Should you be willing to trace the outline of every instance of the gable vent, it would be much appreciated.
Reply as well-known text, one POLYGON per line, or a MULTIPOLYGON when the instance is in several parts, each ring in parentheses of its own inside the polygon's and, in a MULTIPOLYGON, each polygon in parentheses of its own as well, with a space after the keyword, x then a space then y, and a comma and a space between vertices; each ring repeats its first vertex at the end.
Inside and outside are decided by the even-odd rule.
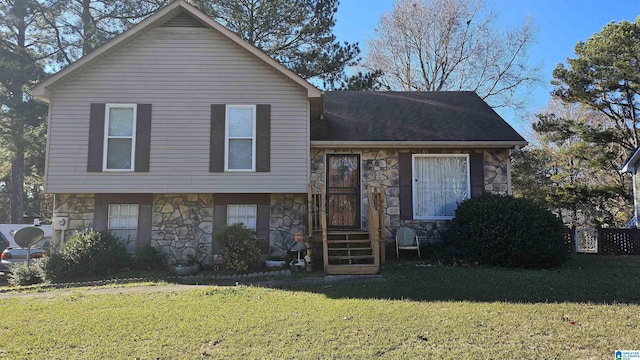
POLYGON ((205 27, 205 25, 195 18, 185 13, 181 13, 173 18, 172 19, 161 25, 161 27, 205 27))

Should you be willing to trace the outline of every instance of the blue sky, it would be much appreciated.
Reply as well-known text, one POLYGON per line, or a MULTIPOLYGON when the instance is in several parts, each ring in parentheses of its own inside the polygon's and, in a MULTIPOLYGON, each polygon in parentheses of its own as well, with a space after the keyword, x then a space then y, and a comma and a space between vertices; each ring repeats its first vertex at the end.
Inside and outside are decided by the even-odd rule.
MULTIPOLYGON (((583 41, 601 30, 603 26, 612 21, 618 22, 622 20, 634 21, 640 14, 640 0, 486 0, 488 6, 498 14, 497 25, 505 27, 512 27, 520 25, 527 15, 532 15, 539 28, 537 42, 529 52, 531 64, 542 64, 541 74, 543 82, 534 93, 529 106, 530 113, 534 114, 545 108, 550 98, 552 73, 556 65, 561 62, 566 64, 566 59, 575 57, 573 50, 578 41, 583 41)), ((336 17, 337 21, 334 31, 339 41, 359 42, 363 53, 367 52, 366 39, 373 36, 375 27, 382 14, 392 9, 393 0, 341 0, 336 17)), ((515 117, 511 111, 498 111, 506 120, 526 137, 529 120, 515 117)))

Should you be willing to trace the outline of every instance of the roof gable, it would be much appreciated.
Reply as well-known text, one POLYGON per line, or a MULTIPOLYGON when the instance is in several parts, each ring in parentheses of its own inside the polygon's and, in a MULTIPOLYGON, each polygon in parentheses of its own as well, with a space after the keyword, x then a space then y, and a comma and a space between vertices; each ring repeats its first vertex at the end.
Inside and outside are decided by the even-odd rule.
POLYGON ((132 41, 138 38, 156 27, 163 26, 197 27, 204 26, 217 31, 282 74, 287 78, 307 90, 307 96, 311 98, 320 97, 322 92, 314 86, 276 61, 254 46, 250 44, 196 8, 182 0, 176 0, 126 31, 65 68, 38 85, 32 91, 33 95, 45 101, 49 101, 51 88, 93 65, 132 41))
POLYGON ((509 143, 502 145, 517 146, 525 146, 527 141, 507 123, 474 92, 373 92, 338 91, 325 93, 325 111, 322 119, 312 119, 311 141, 338 142, 418 142, 449 143, 461 145, 509 143))
POLYGON ((640 147, 639 145, 625 161, 619 170, 622 173, 632 172, 634 168, 637 161, 640 160, 640 147))

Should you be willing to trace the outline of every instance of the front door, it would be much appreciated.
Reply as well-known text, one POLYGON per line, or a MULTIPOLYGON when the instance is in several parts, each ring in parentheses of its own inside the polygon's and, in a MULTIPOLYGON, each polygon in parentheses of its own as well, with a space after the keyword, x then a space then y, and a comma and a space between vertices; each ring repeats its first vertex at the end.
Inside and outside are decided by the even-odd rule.
POLYGON ((335 229, 359 229, 360 227, 360 163, 360 155, 354 154, 343 155, 331 154, 327 156, 327 199, 328 227, 335 229))

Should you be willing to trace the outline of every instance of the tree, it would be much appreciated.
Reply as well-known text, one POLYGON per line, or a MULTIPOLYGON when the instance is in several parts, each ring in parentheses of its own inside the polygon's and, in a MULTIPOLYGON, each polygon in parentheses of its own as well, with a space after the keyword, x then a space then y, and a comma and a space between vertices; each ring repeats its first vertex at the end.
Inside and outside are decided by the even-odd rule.
POLYGON ((632 200, 630 183, 616 170, 626 155, 622 146, 612 140, 612 132, 593 130, 608 122, 608 118, 583 106, 564 103, 555 98, 545 112, 537 115, 538 119, 533 125, 537 140, 534 146, 515 154, 513 164, 513 185, 515 194, 534 199, 539 203, 544 203, 562 216, 565 223, 613 226, 622 226, 629 220, 632 200))
POLYGON ((139 1, 119 0, 37 0, 38 11, 45 24, 52 32, 51 41, 56 50, 51 53, 51 65, 56 68, 64 67, 116 36, 170 2, 170 0, 143 0, 139 1))
POLYGON ((522 110, 527 100, 530 88, 539 81, 539 66, 529 66, 527 52, 533 43, 536 30, 530 17, 519 28, 503 31, 494 26, 496 15, 491 11, 486 10, 484 0, 397 0, 392 10, 382 16, 375 30, 374 37, 368 41, 369 51, 364 64, 370 71, 381 69, 384 73, 381 79, 382 86, 390 90, 417 91, 443 91, 447 90, 474 91, 494 108, 508 107, 517 110, 522 110))
POLYGON ((339 43, 332 31, 335 21, 335 15, 339 1, 334 0, 192 0, 197 7, 248 42, 252 44, 306 80, 316 79, 322 82, 326 88, 334 88, 345 79, 344 68, 357 64, 360 51, 357 43, 339 43))
POLYGON ((640 88, 640 16, 634 23, 623 21, 616 23, 612 22, 603 27, 600 33, 596 33, 585 42, 579 41, 575 47, 576 58, 567 58, 567 66, 561 63, 557 65, 553 72, 554 95, 570 103, 580 103, 604 115, 609 121, 601 127, 591 129, 607 132, 615 131, 615 140, 630 152, 640 144, 640 135, 638 134, 640 97, 638 92, 640 88))
POLYGON ((616 171, 627 157, 640 143, 640 135, 638 134, 640 97, 638 92, 640 88, 640 17, 634 22, 622 21, 618 23, 611 22, 603 27, 600 33, 596 33, 585 42, 579 41, 575 48, 576 58, 567 58, 567 65, 558 64, 553 73, 554 95, 568 104, 578 104, 589 110, 589 120, 581 122, 562 121, 555 124, 553 130, 557 133, 570 132, 583 139, 594 149, 588 156, 589 161, 588 165, 595 169, 600 165, 600 169, 606 170, 608 177, 600 180, 609 184, 610 190, 619 191, 623 190, 626 201, 614 206, 609 201, 602 203, 610 214, 616 215, 616 208, 620 208, 618 214, 625 212, 627 221, 632 204, 630 179, 616 171))
POLYGON ((382 71, 376 69, 375 71, 363 73, 364 72, 359 71, 355 74, 344 80, 341 85, 337 90, 364 91, 374 91, 382 89, 379 80, 382 75, 382 71))
POLYGON ((10 222, 15 223, 22 223, 23 216, 25 154, 29 145, 25 137, 30 128, 39 124, 43 121, 46 110, 44 106, 33 99, 27 92, 28 87, 42 79, 44 74, 37 51, 42 49, 37 41, 31 41, 37 38, 41 39, 43 34, 33 30, 38 27, 40 19, 36 11, 37 2, 29 0, 17 0, 0 2, 0 135, 11 156, 11 172, 10 177, 4 185, 9 187, 10 195, 10 222))

